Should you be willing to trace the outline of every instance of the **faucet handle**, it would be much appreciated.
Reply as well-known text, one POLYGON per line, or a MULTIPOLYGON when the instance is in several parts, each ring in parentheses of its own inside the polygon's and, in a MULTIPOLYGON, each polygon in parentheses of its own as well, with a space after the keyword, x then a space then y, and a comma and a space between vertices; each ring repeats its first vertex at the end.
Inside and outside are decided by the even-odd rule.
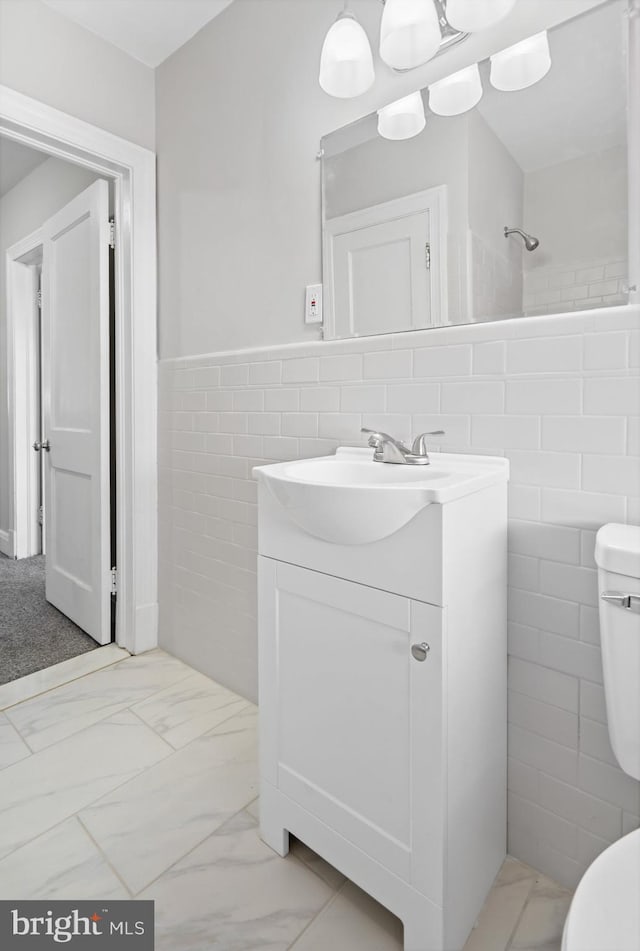
POLYGON ((445 435, 445 431, 441 430, 435 430, 437 431, 426 432, 419 435, 415 438, 412 447, 412 455, 427 455, 427 444, 426 437, 431 436, 445 435))

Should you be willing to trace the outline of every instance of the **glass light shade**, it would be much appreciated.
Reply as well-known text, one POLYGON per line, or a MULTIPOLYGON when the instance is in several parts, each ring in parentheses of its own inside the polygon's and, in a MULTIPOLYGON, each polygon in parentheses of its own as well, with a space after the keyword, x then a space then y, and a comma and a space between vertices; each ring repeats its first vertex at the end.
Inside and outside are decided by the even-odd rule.
POLYGON ((432 0, 386 0, 382 16, 380 34, 380 56, 385 63, 395 69, 409 69, 421 65, 435 55, 441 45, 442 37, 435 5, 432 0))
POLYGON ((321 54, 319 80, 320 86, 327 94, 339 98, 350 98, 360 95, 370 88, 375 77, 372 52, 367 35, 363 28, 350 13, 342 13, 330 28, 325 38, 321 54))
POLYGON ((516 0, 447 0, 446 13, 447 20, 453 28, 462 32, 478 32, 491 26, 503 19, 514 7, 516 0))
POLYGON ((492 56, 491 61, 490 79, 493 86, 497 89, 503 91, 515 91, 529 87, 543 78, 551 68, 551 59, 548 41, 547 32, 543 31, 492 56))
POLYGON ((378 131, 381 136, 387 139, 396 140, 408 139, 417 135, 424 129, 426 122, 421 92, 416 92, 394 102, 378 111, 378 131))
POLYGON ((473 108, 481 99, 483 91, 478 65, 474 64, 432 84, 429 88, 429 106, 432 112, 442 116, 453 116, 461 114, 473 108))

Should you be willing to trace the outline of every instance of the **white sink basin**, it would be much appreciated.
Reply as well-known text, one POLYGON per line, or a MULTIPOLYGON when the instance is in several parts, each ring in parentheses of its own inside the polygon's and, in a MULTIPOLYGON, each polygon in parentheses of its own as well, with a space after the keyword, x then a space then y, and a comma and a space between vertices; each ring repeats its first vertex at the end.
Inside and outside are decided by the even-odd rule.
POLYGON ((472 493, 493 483, 508 481, 508 460, 498 457, 430 453, 431 464, 427 466, 398 465, 374 462, 372 449, 341 448, 332 456, 274 464, 255 468, 253 473, 286 510, 290 518, 299 528, 313 536, 337 544, 357 545, 377 541, 401 529, 426 506, 432 503, 442 504, 472 493))

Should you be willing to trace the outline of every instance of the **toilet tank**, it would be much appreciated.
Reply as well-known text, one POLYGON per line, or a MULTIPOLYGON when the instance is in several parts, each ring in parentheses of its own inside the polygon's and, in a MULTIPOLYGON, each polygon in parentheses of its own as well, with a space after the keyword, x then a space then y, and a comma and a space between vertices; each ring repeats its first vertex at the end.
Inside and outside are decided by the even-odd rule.
POLYGON ((609 733, 613 750, 622 769, 636 779, 640 779, 640 527, 609 523, 599 530, 596 537, 595 558, 598 570, 600 628, 604 683, 609 733))

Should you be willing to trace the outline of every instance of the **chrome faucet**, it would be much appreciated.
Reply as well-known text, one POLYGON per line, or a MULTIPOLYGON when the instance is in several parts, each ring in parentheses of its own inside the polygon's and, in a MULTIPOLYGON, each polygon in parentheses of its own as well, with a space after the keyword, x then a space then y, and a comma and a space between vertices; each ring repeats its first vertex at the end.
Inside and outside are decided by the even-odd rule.
POLYGON ((416 465, 429 465, 430 461, 427 450, 426 437, 434 435, 445 435, 443 430, 422 433, 414 439, 411 450, 400 441, 388 434, 383 432, 362 428, 361 432, 369 436, 368 445, 375 450, 372 459, 376 462, 393 464, 416 465))

